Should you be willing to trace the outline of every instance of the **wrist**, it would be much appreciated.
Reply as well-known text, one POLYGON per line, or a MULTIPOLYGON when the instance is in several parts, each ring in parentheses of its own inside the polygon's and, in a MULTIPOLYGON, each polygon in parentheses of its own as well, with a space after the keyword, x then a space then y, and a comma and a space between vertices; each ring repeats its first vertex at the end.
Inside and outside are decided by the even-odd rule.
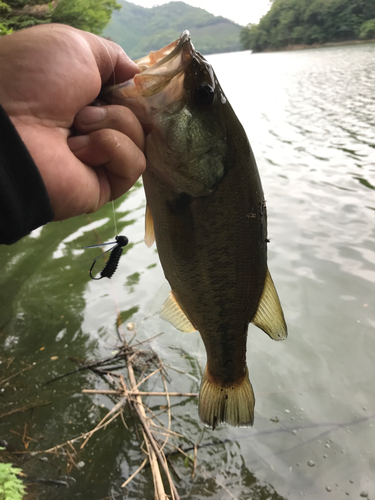
POLYGON ((0 123, 2 132, 0 142, 0 243, 11 244, 38 227, 52 220, 54 216, 47 192, 44 183, 37 167, 16 129, 0 104, 0 123))

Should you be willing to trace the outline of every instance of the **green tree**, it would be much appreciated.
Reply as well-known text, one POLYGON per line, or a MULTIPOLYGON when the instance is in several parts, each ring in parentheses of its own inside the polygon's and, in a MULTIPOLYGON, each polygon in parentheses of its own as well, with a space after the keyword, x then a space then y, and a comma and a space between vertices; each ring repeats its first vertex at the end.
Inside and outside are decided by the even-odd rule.
POLYGON ((51 21, 68 25, 97 34, 100 34, 110 20, 112 13, 114 9, 118 10, 122 7, 114 0, 61 0, 51 14, 51 21))
POLYGON ((246 50, 250 49, 256 52, 263 50, 267 47, 267 42, 264 38, 266 35, 266 31, 259 25, 253 24, 249 24, 241 30, 240 36, 240 40, 243 48, 246 50))
POLYGON ((362 24, 360 29, 359 38, 362 39, 375 39, 375 19, 370 19, 362 24))
MULTIPOLYGON (((8 13, 11 9, 8 4, 5 3, 0 0, 0 16, 4 15, 4 14, 8 13)), ((12 31, 12 29, 8 29, 2 22, 0 22, 0 36, 7 35, 5 34, 10 34, 12 31)), ((0 18, 0 20, 1 20, 1 16, 0 18)))
POLYGON ((318 25, 314 24, 315 25, 309 26, 304 30, 303 41, 306 44, 323 43, 324 41, 324 32, 318 25))
POLYGON ((10 8, 8 4, 4 2, 3 2, 0 0, 0 15, 4 13, 6 13, 10 11, 10 8))
POLYGON ((113 10, 122 7, 114 0, 53 0, 49 3, 44 0, 8 0, 4 1, 0 0, 0 36, 7 34, 13 31, 39 24, 54 22, 65 24, 98 34, 100 34, 110 19, 113 10))
POLYGON ((50 9, 48 5, 40 3, 36 0, 33 4, 27 4, 26 0, 6 0, 6 3, 1 1, 0 4, 0 36, 5 35, 17 30, 42 23, 49 22, 50 9))
POLYGON ((257 30, 257 25, 251 24, 249 24, 243 28, 242 29, 240 33, 240 40, 242 45, 245 50, 250 49, 252 45, 252 36, 254 36, 254 33, 252 33, 252 29, 255 25, 255 30, 257 30))

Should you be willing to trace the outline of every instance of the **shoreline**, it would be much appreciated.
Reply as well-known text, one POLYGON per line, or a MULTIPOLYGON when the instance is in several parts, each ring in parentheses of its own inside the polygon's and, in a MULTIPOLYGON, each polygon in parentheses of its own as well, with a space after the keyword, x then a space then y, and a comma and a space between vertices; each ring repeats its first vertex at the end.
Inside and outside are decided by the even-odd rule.
POLYGON ((260 52, 252 52, 255 53, 262 53, 287 51, 300 50, 320 48, 340 46, 351 45, 363 44, 370 43, 375 43, 375 39, 369 39, 367 40, 355 40, 336 42, 319 43, 309 44, 311 45, 303 44, 290 45, 280 48, 266 49, 260 52))

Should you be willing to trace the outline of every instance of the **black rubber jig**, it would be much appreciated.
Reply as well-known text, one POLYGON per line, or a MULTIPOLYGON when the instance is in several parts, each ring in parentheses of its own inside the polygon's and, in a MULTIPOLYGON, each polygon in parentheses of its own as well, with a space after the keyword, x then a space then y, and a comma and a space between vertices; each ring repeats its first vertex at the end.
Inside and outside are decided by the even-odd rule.
POLYGON ((99 255, 99 256, 95 258, 89 272, 91 278, 95 280, 99 280, 105 277, 107 278, 111 278, 115 272, 118 266, 119 261, 123 251, 123 247, 125 247, 128 243, 128 237, 120 235, 115 237, 116 242, 112 242, 104 244, 83 247, 84 249, 88 248, 92 248, 99 247, 106 245, 114 245, 113 247, 99 255), (97 260, 98 259, 108 252, 112 252, 111 253, 108 260, 104 267, 100 273, 100 277, 93 277, 92 272, 93 268, 97 260))

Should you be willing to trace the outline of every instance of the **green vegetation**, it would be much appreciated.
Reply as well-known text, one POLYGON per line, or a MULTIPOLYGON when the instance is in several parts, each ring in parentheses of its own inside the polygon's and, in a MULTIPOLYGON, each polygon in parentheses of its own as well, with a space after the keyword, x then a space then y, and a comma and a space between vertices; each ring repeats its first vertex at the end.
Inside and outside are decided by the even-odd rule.
POLYGON ((187 29, 191 32, 195 47, 204 54, 241 50, 241 44, 239 38, 241 26, 222 17, 215 16, 200 8, 196 8, 181 2, 172 2, 149 9, 138 6, 123 0, 120 0, 121 10, 113 12, 111 21, 102 33, 121 45, 131 58, 138 58, 144 56, 152 50, 157 50, 178 38, 181 32, 187 29))
POLYGON ((241 31, 241 42, 244 49, 251 49, 256 52, 285 48, 290 45, 308 45, 319 43, 350 41, 375 38, 375 0, 274 0, 269 12, 261 18, 259 24, 250 24, 241 31))
POLYGON ((61 0, 53 11, 51 18, 52 22, 67 24, 71 26, 97 34, 101 33, 109 21, 114 9, 120 9, 121 6, 114 0, 61 0))
POLYGON ((362 39, 375 39, 375 19, 370 19, 362 24, 360 29, 359 38, 362 39))
POLYGON ((21 500, 25 493, 25 488, 21 480, 17 476, 22 470, 13 467, 12 464, 8 464, 0 463, 0 500, 21 500))
POLYGON ((52 22, 65 24, 98 34, 100 34, 110 19, 113 10, 121 7, 115 0, 53 0, 47 4, 45 0, 0 0, 0 36, 12 33, 13 31, 39 24, 43 24, 52 22))

